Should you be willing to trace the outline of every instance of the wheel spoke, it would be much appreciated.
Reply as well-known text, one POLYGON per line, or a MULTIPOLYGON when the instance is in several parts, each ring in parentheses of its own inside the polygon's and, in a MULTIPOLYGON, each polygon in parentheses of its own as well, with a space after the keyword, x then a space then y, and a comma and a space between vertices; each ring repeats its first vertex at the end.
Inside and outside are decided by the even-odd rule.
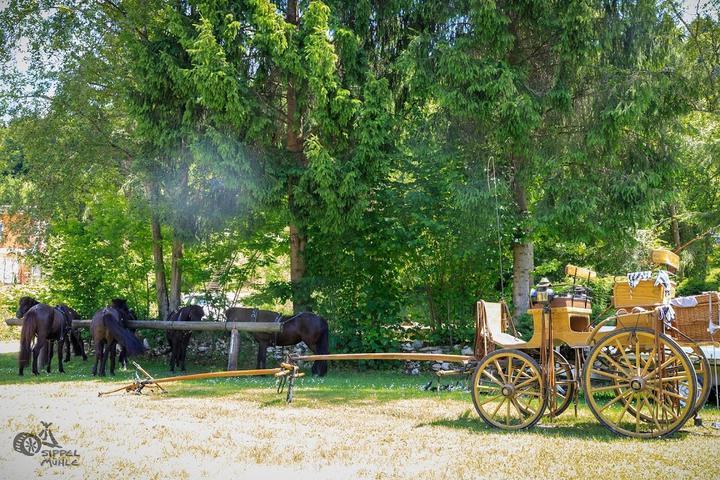
POLYGON ((506 401, 507 397, 503 397, 501 401, 498 404, 493 412, 492 411, 491 418, 493 418, 494 419, 496 415, 504 403, 506 401))
POLYGON ((611 391, 615 391, 619 389, 629 388, 629 383, 624 383, 626 384, 615 384, 607 386, 599 387, 595 388, 591 386, 590 385, 591 393, 593 393, 611 391))
POLYGON ((523 374, 526 378, 530 378, 532 377, 526 373, 525 368, 526 366, 530 367, 530 364, 524 359, 522 359, 523 361, 522 365, 519 367, 517 375, 513 378, 511 376, 510 383, 515 384, 520 378, 523 374))
POLYGON ((627 369, 625 368, 624 368, 613 359, 604 352, 600 351, 600 355, 604 356, 611 364, 611 365, 615 367, 618 372, 622 372, 627 369))
POLYGON ((506 411, 505 415, 506 425, 510 426, 510 409, 512 401, 509 397, 506 402, 506 411))
POLYGON ((529 413, 529 417, 536 415, 536 411, 535 411, 529 406, 529 402, 527 405, 522 405, 518 398, 514 398, 513 397, 512 402, 517 411, 519 412, 521 416, 524 415, 523 411, 527 412, 529 413))
POLYGON ((624 401, 624 406, 618 419, 615 423, 619 426, 622 419, 628 410, 630 406, 631 402, 630 401, 626 401, 625 403, 624 401))
POLYGON ((513 364, 513 358, 509 356, 508 355, 507 364, 507 371, 506 375, 508 383, 512 383, 513 375, 513 367, 512 362, 513 364))
POLYGON ((652 349, 648 358, 648 360, 645 364, 642 370, 639 374, 640 377, 645 376, 651 363, 655 364, 655 360, 656 346, 654 345, 652 349))
POLYGON ((482 406, 488 403, 496 400, 503 396, 501 395, 503 394, 499 394, 491 397, 489 397, 478 402, 478 406, 482 406))
POLYGON ((537 377, 533 377, 515 386, 516 390, 522 389, 524 387, 537 380, 537 377))
POLYGON ((603 411, 612 405, 623 399, 626 399, 628 396, 633 394, 633 390, 630 390, 623 393, 622 393, 601 407, 599 411, 601 412, 603 411))
POLYGON ((504 384, 508 383, 507 379, 498 361, 497 360, 493 360, 494 365, 496 366, 498 375, 499 375, 502 380, 504 384))
POLYGON ((623 382, 627 381, 627 378, 611 373, 600 370, 594 368, 590 371, 593 373, 604 376, 608 378, 611 378, 615 380, 623 382))
POLYGON ((626 354, 624 348, 620 342, 616 337, 615 341, 617 350, 621 353, 622 358, 624 359, 626 369, 627 368, 633 368, 632 363, 626 354))
POLYGON ((484 375, 488 377, 491 381, 500 386, 501 386, 504 384, 498 380, 491 374, 486 370, 488 369, 483 369, 482 372, 484 375))

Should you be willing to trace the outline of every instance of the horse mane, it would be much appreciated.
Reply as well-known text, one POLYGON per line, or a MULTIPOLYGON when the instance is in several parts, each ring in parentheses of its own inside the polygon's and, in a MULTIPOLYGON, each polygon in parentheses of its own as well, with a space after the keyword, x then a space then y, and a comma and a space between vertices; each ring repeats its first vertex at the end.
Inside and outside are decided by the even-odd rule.
POLYGON ((18 305, 18 309, 16 313, 17 318, 20 318, 24 316, 26 312, 36 305, 40 304, 35 298, 28 296, 24 296, 19 299, 18 305))

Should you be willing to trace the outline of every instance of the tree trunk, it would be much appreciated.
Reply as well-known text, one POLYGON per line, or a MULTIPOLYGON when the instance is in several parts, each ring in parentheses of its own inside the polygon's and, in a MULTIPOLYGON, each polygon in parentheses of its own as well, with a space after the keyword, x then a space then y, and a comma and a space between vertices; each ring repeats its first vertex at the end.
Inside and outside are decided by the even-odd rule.
POLYGON ((172 253, 171 276, 169 299, 169 311, 177 310, 180 306, 181 302, 181 292, 182 270, 183 246, 182 241, 177 238, 173 239, 172 253))
POLYGON ((530 230, 527 224, 529 214, 525 189, 522 182, 521 171, 524 166, 524 159, 516 155, 511 155, 513 172, 512 185, 513 196, 521 221, 522 229, 516 234, 517 240, 512 244, 513 256, 513 302, 514 308, 513 319, 517 320, 526 313, 530 306, 530 291, 533 282, 532 273, 534 266, 534 245, 529 238, 530 230))
POLYGON ((428 282, 425 287, 430 317, 430 322, 431 328, 434 332, 437 328, 438 324, 437 316, 437 312, 432 291, 432 287, 428 282))
POLYGON ((167 285, 164 265, 161 228, 159 217, 154 213, 151 218, 152 234, 152 244, 154 263, 157 302, 158 306, 159 317, 163 320, 167 319, 168 313, 168 298, 167 285))
POLYGON ((681 240, 679 226, 676 215, 677 215, 677 209, 674 204, 670 206, 671 224, 671 231, 673 240, 674 248, 675 250, 681 246, 681 240))
MULTIPOLYGON (((291 177, 288 181, 288 205, 291 215, 291 219, 289 227, 290 239, 291 260, 290 275, 293 293, 293 309, 296 314, 309 308, 310 301, 306 290, 302 284, 306 273, 305 250, 307 238, 297 219, 298 213, 294 202, 292 190, 297 183, 297 177, 291 177)), ((298 166, 306 166, 306 160, 303 154, 301 116, 297 111, 297 95, 295 83, 295 79, 291 76, 288 80, 286 95, 287 106, 286 117, 287 129, 286 148, 298 166)), ((287 23, 298 25, 299 21, 297 0, 288 0, 286 18, 287 23)))

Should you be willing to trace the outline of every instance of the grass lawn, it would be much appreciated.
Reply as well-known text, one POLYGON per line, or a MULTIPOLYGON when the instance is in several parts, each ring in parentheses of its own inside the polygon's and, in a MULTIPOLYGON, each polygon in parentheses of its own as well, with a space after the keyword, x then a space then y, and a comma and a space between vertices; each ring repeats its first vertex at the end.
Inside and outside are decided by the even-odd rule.
MULTIPOLYGON (((487 428, 474 411, 468 392, 422 392, 421 387, 431 376, 409 377, 393 372, 341 370, 334 365, 325 379, 299 379, 294 402, 288 406, 276 392, 273 378, 264 377, 206 380, 168 384, 169 395, 141 395, 121 394, 98 398, 97 393, 133 379, 133 372, 119 372, 114 378, 94 379, 89 374, 91 363, 72 358, 63 374, 17 377, 16 354, 1 354, 0 359, 0 427, 0 467, 13 478, 24 476, 96 478, 102 475, 147 478, 191 478, 204 477, 275 478, 286 474, 296 478, 573 478, 581 477, 630 478, 669 476, 676 478, 719 478, 720 430, 689 425, 672 438, 661 440, 635 440, 615 436, 600 425, 582 403, 575 418, 571 409, 559 418, 522 432, 505 432, 487 428), (12 450, 13 437, 20 431, 39 431, 40 421, 53 422, 55 436, 64 448, 76 448, 81 459, 78 467, 52 467, 40 464, 40 458, 24 456, 12 450)), ((159 378, 168 374, 164 360, 141 359, 139 363, 159 378)), ((707 407, 702 413, 706 425, 720 420, 720 411, 707 407)), ((193 366, 188 373, 223 369, 219 364, 193 366)))

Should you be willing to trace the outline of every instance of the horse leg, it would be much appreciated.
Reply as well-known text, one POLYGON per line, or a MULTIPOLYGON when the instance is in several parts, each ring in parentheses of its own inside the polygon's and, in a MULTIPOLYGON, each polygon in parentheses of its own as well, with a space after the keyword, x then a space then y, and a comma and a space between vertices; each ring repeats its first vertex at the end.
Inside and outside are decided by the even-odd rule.
POLYGON ((110 374, 114 376, 115 374, 116 357, 117 353, 117 344, 116 342, 112 342, 111 347, 109 352, 110 364, 110 374))
POLYGON ((190 338, 189 336, 185 337, 184 337, 182 342, 180 354, 180 365, 182 372, 186 371, 186 356, 190 338))
POLYGON ((102 357, 102 342, 97 340, 93 343, 95 343, 95 361, 94 365, 92 369, 92 375, 95 376, 97 375, 98 365, 99 364, 102 357))
MULTIPOLYGON (((46 361, 46 369, 47 373, 51 373, 51 364, 52 358, 54 354, 54 347, 55 341, 51 340, 50 339, 47 343, 47 347, 46 348, 47 352, 46 361)), ((60 354, 62 354, 61 351, 60 354)))
POLYGON ((170 350, 169 365, 171 373, 175 371, 175 366, 177 362, 177 340, 174 334, 177 332, 172 332, 173 337, 169 338, 170 350))
POLYGON ((107 357, 109 354, 110 342, 104 339, 101 349, 100 363, 100 367, 99 376, 105 376, 105 372, 107 357))
MULTIPOLYGON (((61 373, 65 373, 64 369, 63 360, 63 348, 65 345, 69 345, 69 339, 66 335, 63 339, 58 340, 58 371, 61 373)), ((68 355, 69 353, 69 347, 68 349, 68 355)))
MULTIPOLYGON (((66 338, 64 344, 65 356, 64 360, 65 362, 69 362, 71 358, 71 346, 70 335, 71 335, 70 331, 66 331, 66 338)), ((62 355, 62 348, 59 353, 62 355)))
POLYGON ((80 330, 79 329, 75 329, 73 333, 76 337, 79 348, 80 353, 83 359, 83 361, 87 361, 87 355, 84 347, 84 343, 82 335, 80 330))
POLYGON ((38 337, 35 347, 33 349, 33 353, 32 370, 34 375, 39 375, 38 366, 38 357, 42 349, 46 348, 46 344, 48 343, 46 338, 42 337, 38 337))
POLYGON ((264 369, 266 366, 266 358, 268 343, 258 342, 258 352, 256 366, 257 369, 264 369))

